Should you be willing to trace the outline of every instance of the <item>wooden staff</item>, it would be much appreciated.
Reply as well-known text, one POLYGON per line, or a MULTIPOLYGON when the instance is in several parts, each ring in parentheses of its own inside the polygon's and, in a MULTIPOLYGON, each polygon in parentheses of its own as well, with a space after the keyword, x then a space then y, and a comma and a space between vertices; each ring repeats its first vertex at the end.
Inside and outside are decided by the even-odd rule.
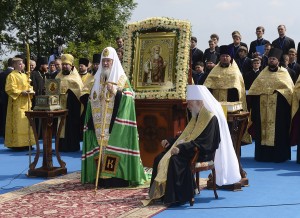
MULTIPOLYGON (((107 90, 106 93, 105 105, 104 112, 102 118, 102 129, 100 137, 101 137, 99 148, 99 153, 98 162, 96 178, 95 185, 95 194, 96 196, 98 186, 98 182, 100 173, 100 169, 101 161, 102 151, 103 143, 105 135, 105 134, 106 116, 108 108, 108 105, 110 101, 110 91, 107 90)), ((111 82, 107 82, 104 87, 104 88, 108 87, 106 85, 109 83, 116 85, 116 83, 111 82)))

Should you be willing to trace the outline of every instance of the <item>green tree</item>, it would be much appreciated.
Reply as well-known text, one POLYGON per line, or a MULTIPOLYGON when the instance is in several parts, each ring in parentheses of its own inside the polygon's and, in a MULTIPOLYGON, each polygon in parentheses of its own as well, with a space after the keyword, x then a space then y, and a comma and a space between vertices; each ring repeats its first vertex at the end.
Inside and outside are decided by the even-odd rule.
POLYGON ((100 49, 114 42, 115 37, 121 34, 124 26, 127 22, 131 15, 131 12, 137 5, 131 0, 43 0, 11 0, 10 3, 6 1, 2 2, 7 8, 9 4, 14 5, 12 11, 8 17, 4 19, 6 26, 6 30, 17 34, 9 36, 16 40, 12 43, 17 50, 23 50, 25 41, 29 42, 31 51, 37 55, 48 55, 51 47, 57 47, 56 42, 57 37, 63 38, 69 51, 74 52, 78 57, 86 53, 89 57, 91 52, 94 52, 94 47, 100 49))
POLYGON ((3 48, 9 44, 12 43, 12 38, 10 38, 8 33, 4 32, 6 25, 5 24, 8 18, 12 12, 14 7, 14 6, 10 0, 1 0, 0 3, 1 12, 0 15, 0 54, 1 56, 4 52, 3 48))

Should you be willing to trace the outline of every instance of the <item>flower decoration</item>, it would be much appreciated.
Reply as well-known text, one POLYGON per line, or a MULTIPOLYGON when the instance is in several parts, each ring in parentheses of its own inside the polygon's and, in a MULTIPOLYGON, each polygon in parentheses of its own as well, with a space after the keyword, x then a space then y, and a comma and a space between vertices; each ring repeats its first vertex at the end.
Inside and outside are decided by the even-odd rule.
POLYGON ((149 90, 145 89, 141 90, 135 90, 136 94, 136 99, 186 99, 186 88, 188 76, 189 65, 190 47, 191 29, 191 25, 189 21, 180 20, 164 17, 154 17, 139 22, 135 22, 125 25, 124 38, 125 42, 124 49, 125 50, 123 58, 123 67, 128 77, 131 81, 132 84, 134 79, 133 72, 133 67, 138 57, 135 57, 136 45, 136 39, 140 34, 158 32, 171 32, 176 33, 177 43, 177 50, 176 59, 174 67, 175 72, 174 74, 175 78, 173 86, 168 86, 163 90, 149 90))

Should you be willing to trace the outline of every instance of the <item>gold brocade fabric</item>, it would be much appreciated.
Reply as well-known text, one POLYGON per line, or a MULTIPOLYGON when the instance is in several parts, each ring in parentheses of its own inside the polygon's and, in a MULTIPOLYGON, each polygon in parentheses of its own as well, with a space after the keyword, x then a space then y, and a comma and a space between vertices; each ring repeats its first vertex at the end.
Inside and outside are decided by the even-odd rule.
POLYGON ((83 84, 82 94, 80 95, 89 94, 90 94, 91 88, 93 87, 94 81, 94 76, 92 74, 88 73, 86 74, 81 77, 83 84))
POLYGON ((149 192, 150 200, 142 204, 146 205, 150 203, 152 199, 157 199, 163 196, 165 192, 165 188, 166 184, 168 167, 172 148, 183 142, 189 142, 192 140, 196 139, 202 132, 206 127, 213 116, 213 114, 205 108, 203 107, 200 111, 198 116, 197 119, 194 117, 192 118, 180 136, 165 155, 163 157, 159 163, 157 172, 158 172, 156 177, 151 187, 149 192))
POLYGON ((75 68, 74 68, 72 72, 68 75, 63 75, 62 72, 58 73, 58 75, 54 78, 62 80, 61 81, 60 89, 61 94, 65 94, 69 88, 74 94, 75 94, 78 100, 80 99, 82 88, 83 90, 83 83, 80 76, 75 68))
MULTIPOLYGON (((243 111, 247 111, 246 95, 244 81, 241 73, 234 59, 232 63, 229 67, 225 68, 221 67, 219 64, 214 67, 205 81, 204 85, 208 88, 212 89, 212 93, 215 98, 220 102, 222 101, 227 102, 228 96, 228 89, 230 89, 234 88, 238 90, 238 95, 239 99, 242 103, 243 111)), ((250 135, 246 129, 244 136, 243 134, 243 136, 242 141, 248 144, 252 143, 252 139, 250 135)))
POLYGON ((300 94, 300 77, 298 77, 297 81, 294 87, 292 101, 292 119, 296 113, 297 112, 299 108, 300 94))
POLYGON ((227 102, 227 97, 228 93, 227 90, 223 89, 213 89, 213 93, 212 93, 215 98, 218 99, 219 102, 227 102))
POLYGON ((248 95, 256 95, 267 94, 271 95, 276 91, 277 91, 282 94, 289 104, 291 105, 292 101, 292 96, 294 85, 292 80, 288 72, 285 68, 281 67, 280 66, 277 72, 269 72, 268 67, 264 69, 254 81, 248 92, 248 95))
POLYGON ((20 147, 32 145, 36 144, 32 129, 29 125, 29 121, 24 112, 30 110, 31 106, 31 101, 32 95, 26 96, 21 95, 21 91, 29 90, 30 87, 27 75, 14 70, 7 77, 6 81, 5 90, 9 96, 8 98, 7 115, 6 120, 5 143, 4 141, 5 146, 10 147, 20 147))
MULTIPOLYGON (((62 109, 67 109, 67 98, 68 98, 67 94, 67 90, 69 89, 74 93, 78 100, 79 101, 80 101, 80 97, 82 93, 83 85, 81 78, 76 69, 75 67, 72 72, 68 75, 63 75, 62 72, 58 73, 58 75, 54 78, 62 80, 61 81, 60 88, 60 105, 62 109)), ((65 123, 61 131, 60 138, 64 138, 65 134, 65 123)), ((81 105, 81 108, 83 108, 83 105, 81 105)))
POLYGON ((267 67, 262 71, 253 83, 248 92, 248 95, 260 95, 260 108, 261 126, 262 124, 261 130, 262 140, 261 144, 266 145, 273 146, 275 138, 276 115, 277 97, 278 93, 276 91, 283 95, 287 102, 291 105, 292 101, 292 97, 294 85, 292 80, 288 72, 285 68, 279 67, 278 72, 270 72, 267 67))
MULTIPOLYGON (((101 145, 101 141, 103 147, 108 145, 107 144, 109 139, 109 128, 115 100, 115 96, 111 94, 109 96, 109 102, 106 102, 105 99, 106 93, 108 92, 106 87, 107 85, 105 81, 104 82, 103 77, 101 77, 100 80, 100 89, 99 96, 93 96, 99 101, 92 101, 93 105, 92 109, 93 119, 97 140, 99 145, 101 145), (106 108, 107 108, 106 115, 104 120, 103 116, 106 108), (104 132, 104 135, 103 140, 101 136, 104 132), (103 125, 105 123, 104 129, 102 133, 103 125)), ((125 76, 121 76, 118 81, 117 84, 118 90, 122 90, 124 87, 127 79, 125 76)))
POLYGON ((277 98, 277 94, 279 93, 275 93, 271 95, 263 94, 260 97, 260 105, 261 125, 261 144, 263 145, 270 146, 274 146, 275 142, 275 124, 276 116, 277 98))
POLYGON ((219 64, 214 67, 210 73, 205 81, 204 85, 208 88, 213 90, 213 94, 215 98, 219 101, 227 101, 227 90, 230 89, 234 88, 238 90, 239 100, 240 101, 242 102, 244 111, 247 111, 246 96, 244 81, 239 69, 235 61, 234 60, 230 66, 226 68, 222 68, 219 64))

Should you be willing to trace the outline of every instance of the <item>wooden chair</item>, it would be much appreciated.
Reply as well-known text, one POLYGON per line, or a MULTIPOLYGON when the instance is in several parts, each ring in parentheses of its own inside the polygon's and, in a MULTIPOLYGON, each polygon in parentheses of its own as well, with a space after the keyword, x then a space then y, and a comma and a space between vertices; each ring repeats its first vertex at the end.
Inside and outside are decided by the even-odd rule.
POLYGON ((214 161, 215 152, 213 155, 213 160, 206 162, 197 162, 199 156, 199 152, 200 152, 199 148, 195 147, 194 150, 195 150, 195 154, 191 161, 191 169, 193 174, 196 174, 196 179, 195 177, 197 188, 200 194, 200 190, 199 175, 201 171, 211 170, 211 174, 213 183, 213 187, 215 198, 216 199, 218 199, 218 195, 216 189, 216 175, 214 161))

